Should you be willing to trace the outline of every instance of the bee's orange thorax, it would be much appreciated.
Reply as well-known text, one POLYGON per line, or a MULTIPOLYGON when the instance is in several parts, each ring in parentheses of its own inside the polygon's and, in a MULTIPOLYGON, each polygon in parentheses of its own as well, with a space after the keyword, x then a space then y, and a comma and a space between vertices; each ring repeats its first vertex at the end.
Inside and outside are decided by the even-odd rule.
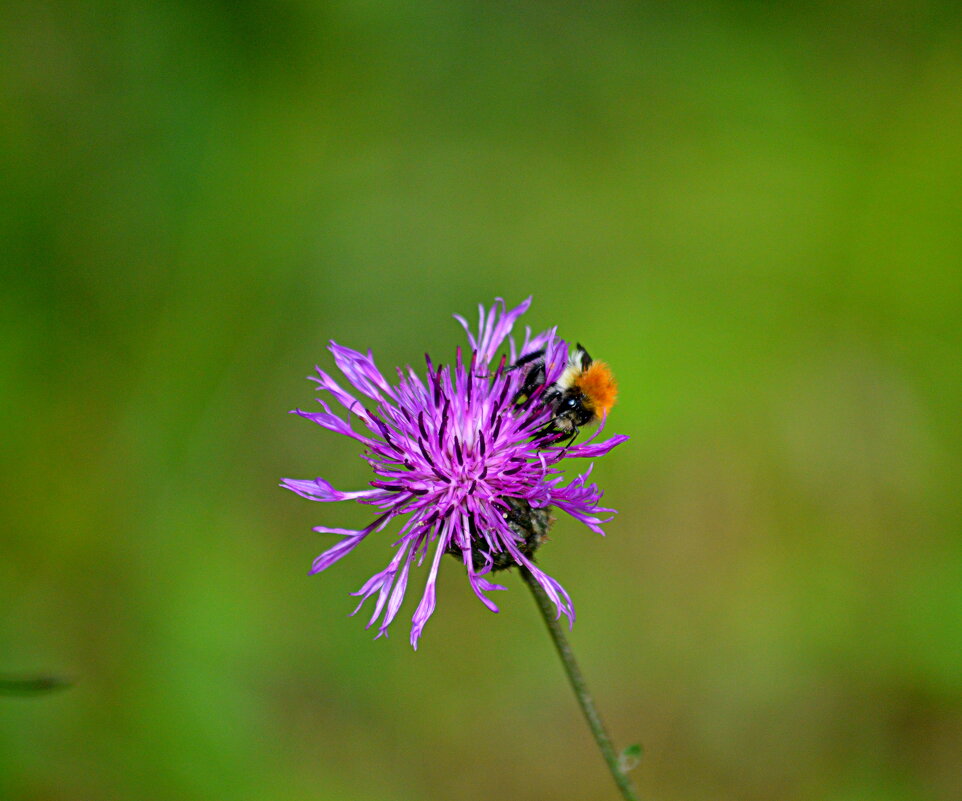
POLYGON ((590 367, 575 379, 575 383, 587 400, 589 405, 598 417, 604 417, 617 401, 617 385, 609 367, 603 362, 593 362, 590 367))

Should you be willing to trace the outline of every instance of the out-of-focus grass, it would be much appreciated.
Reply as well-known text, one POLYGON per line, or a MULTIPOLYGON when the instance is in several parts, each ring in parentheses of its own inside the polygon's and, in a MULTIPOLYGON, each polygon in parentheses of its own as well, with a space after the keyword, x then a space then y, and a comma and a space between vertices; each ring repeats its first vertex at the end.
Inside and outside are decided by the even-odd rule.
POLYGON ((370 642, 347 594, 387 561, 389 537, 371 542, 321 578, 305 575, 324 543, 309 527, 363 523, 363 510, 312 505, 275 488, 278 477, 323 475, 349 489, 367 478, 350 445, 283 412, 311 401, 307 376, 330 338, 374 351, 383 367, 452 352, 462 335, 449 316, 501 295, 513 302, 533 293, 532 326, 555 325, 616 367, 623 393, 610 427, 634 438, 595 468, 618 515, 604 541, 562 520, 541 560, 572 592, 580 616, 572 637, 617 741, 646 746, 635 776, 644 797, 662 799, 953 799, 962 734, 962 560, 960 492, 962 168, 962 29, 949 4, 826 4, 791 10, 750 3, 685 3, 668 11, 609 3, 562 9, 547 5, 257 2, 218 4, 8 4, 0 13, 0 235, 4 249, 0 350, 0 406, 3 416, 0 672, 64 671, 76 686, 48 698, 0 698, 0 797, 14 799, 292 799, 603 798, 613 794, 521 582, 510 576, 499 617, 477 604, 453 561, 443 566, 437 610, 417 655, 406 645, 410 598, 389 641, 370 642))

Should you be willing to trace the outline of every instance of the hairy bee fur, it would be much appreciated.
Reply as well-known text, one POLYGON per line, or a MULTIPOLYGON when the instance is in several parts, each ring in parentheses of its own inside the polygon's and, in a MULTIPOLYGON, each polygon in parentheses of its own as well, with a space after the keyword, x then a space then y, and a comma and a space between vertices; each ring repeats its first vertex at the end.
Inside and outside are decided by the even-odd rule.
MULTIPOLYGON (((570 355, 565 370, 555 383, 543 390, 542 401, 554 412, 547 433, 576 436, 579 428, 604 418, 617 400, 617 385, 609 367, 604 362, 594 361, 580 342, 570 355)), ((522 403, 527 402, 546 382, 546 371, 543 350, 523 355, 514 365, 527 370, 525 380, 516 400, 522 403)))

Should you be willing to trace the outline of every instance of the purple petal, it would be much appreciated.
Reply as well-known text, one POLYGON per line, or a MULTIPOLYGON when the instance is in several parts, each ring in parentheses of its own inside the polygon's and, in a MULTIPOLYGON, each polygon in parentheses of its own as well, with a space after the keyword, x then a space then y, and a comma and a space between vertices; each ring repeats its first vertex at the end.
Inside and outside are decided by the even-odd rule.
POLYGON ((400 564, 407 554, 409 543, 405 541, 396 552, 388 566, 383 570, 371 577, 361 589, 351 594, 357 596, 363 596, 352 614, 356 614, 368 598, 376 592, 379 593, 373 613, 366 627, 369 628, 376 621, 385 605, 400 564))
POLYGON ((315 574, 325 570, 355 548, 364 539, 373 532, 382 530, 396 513, 392 510, 377 519, 367 527, 361 530, 331 529, 323 527, 315 527, 316 531, 343 534, 346 538, 320 555, 314 560, 310 574, 315 574))
POLYGON ((378 402, 384 402, 382 392, 392 399, 396 398, 395 392, 385 379, 377 367, 370 352, 366 355, 331 341, 328 346, 334 357, 336 365, 355 387, 370 398, 378 402))
POLYGON ((569 447, 566 453, 567 457, 591 458, 603 456, 610 452, 613 448, 631 439, 626 435, 615 435, 609 439, 599 443, 586 443, 569 447))
POLYGON ((501 306, 500 314, 496 316, 496 307, 493 306, 489 314, 485 331, 481 332, 481 340, 477 348, 479 364, 489 364, 495 356, 505 339, 509 336, 514 325, 518 318, 525 313, 530 306, 532 298, 529 296, 526 300, 510 311, 505 311, 505 305, 503 299, 498 299, 501 306))
POLYGON ((532 561, 523 555, 512 542, 508 548, 517 562, 523 565, 530 571, 546 593, 551 601, 556 605, 558 612, 556 619, 560 618, 562 614, 568 617, 570 629, 575 619, 574 608, 569 595, 559 583, 543 571, 532 561))
MULTIPOLYGON (((498 613, 499 609, 497 605, 483 593, 498 590, 506 590, 506 587, 494 583, 489 581, 483 577, 483 573, 476 573, 473 566, 473 561, 470 550, 463 550, 463 557, 471 587, 477 596, 488 609, 493 612, 498 613)), ((489 565, 487 569, 491 569, 489 565)))
POLYGON ((350 412, 362 417, 366 417, 366 409, 360 401, 344 390, 340 386, 332 377, 318 367, 316 370, 318 377, 309 377, 309 379, 315 382, 322 388, 330 392, 341 405, 350 412))
POLYGON ((436 583, 440 560, 446 549, 448 540, 447 531, 447 525, 437 540, 435 553, 423 596, 413 616, 410 641, 413 648, 417 650, 417 643, 427 621, 433 613, 436 601, 436 583))
MULTIPOLYGON (((575 519, 581 522, 594 532, 600 535, 604 536, 605 532, 600 525, 613 519, 613 515, 605 518, 601 518, 575 506, 560 501, 556 504, 558 509, 565 512, 575 519)), ((595 511, 614 511, 605 509, 596 509, 595 511)))
POLYGON ((503 299, 497 298, 495 303, 489 311, 486 318, 482 312, 479 322, 479 332, 478 353, 483 362, 490 361, 491 357, 485 358, 484 354, 490 349, 494 332, 495 324, 495 320, 501 315, 503 315, 505 310, 505 303, 503 299), (500 304, 501 310, 499 315, 498 308, 500 304))
POLYGON ((607 513, 614 514, 614 510, 599 507, 598 504, 603 494, 595 483, 587 484, 586 481, 591 471, 590 467, 586 473, 575 478, 571 483, 564 487, 556 489, 552 494, 550 503, 583 523, 596 533, 603 535, 603 531, 600 527, 602 523, 610 521, 611 517, 599 518, 598 513, 607 513))
POLYGON ((348 422, 331 413, 322 400, 318 399, 327 411, 322 413, 309 412, 297 409, 290 412, 309 419, 327 429, 354 439, 369 447, 373 447, 377 444, 373 440, 355 432, 348 422))
POLYGON ((352 492, 344 492, 335 490, 330 483, 321 478, 300 480, 284 478, 280 486, 293 491, 302 496, 311 500, 328 502, 366 498, 388 497, 392 493, 379 489, 364 490, 352 492))
MULTIPOLYGON (((477 341, 473 335, 468 322, 464 317, 455 313, 454 318, 462 325, 472 349, 473 350, 478 350, 477 341)), ((482 320, 483 318, 483 306, 482 309, 482 320)))
POLYGON ((385 614, 379 629, 379 636, 386 633, 388 627, 391 623, 399 610, 405 594, 410 566, 414 553, 413 548, 405 561, 390 597, 385 614))
POLYGON ((526 334, 520 351, 520 355, 544 350, 546 351, 560 341, 557 338, 557 328, 555 327, 531 337, 531 328, 526 328, 526 334))

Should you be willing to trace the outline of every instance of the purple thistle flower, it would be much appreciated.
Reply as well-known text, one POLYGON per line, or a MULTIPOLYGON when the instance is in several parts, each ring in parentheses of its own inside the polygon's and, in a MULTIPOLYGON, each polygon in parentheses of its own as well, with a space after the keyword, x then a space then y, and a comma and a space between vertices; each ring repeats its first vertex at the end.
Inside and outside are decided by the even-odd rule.
POLYGON ((530 298, 509 312, 501 300, 487 312, 481 305, 477 337, 463 318, 455 316, 465 329, 472 351, 466 364, 459 346, 454 366, 434 365, 427 355, 427 374, 423 380, 412 368, 397 369, 398 383, 392 386, 375 365, 371 352, 366 355, 330 342, 336 366, 368 402, 367 407, 319 367, 314 381, 348 411, 348 420, 334 414, 324 399, 318 399, 323 412, 293 411, 331 430, 355 439, 365 447, 364 457, 376 474, 370 489, 341 493, 324 479, 284 479, 280 485, 314 501, 356 500, 383 512, 366 528, 355 530, 319 526, 313 530, 343 537, 314 561, 311 573, 319 573, 346 555, 370 534, 384 530, 396 517, 407 515, 394 544, 395 554, 386 568, 369 579, 354 595, 362 596, 354 615, 369 597, 378 595, 368 628, 380 617, 378 638, 386 632, 402 603, 412 562, 421 565, 430 554, 431 564, 425 591, 412 619, 411 642, 414 648, 435 606, 436 581, 442 555, 447 551, 461 558, 474 593, 495 613, 499 609, 485 593, 506 588, 488 581, 490 571, 519 563, 530 570, 559 611, 573 623, 574 611, 569 595, 558 582, 539 569, 530 556, 537 543, 526 541, 523 524, 516 523, 519 508, 529 515, 542 514, 546 528, 548 507, 559 508, 598 533, 614 511, 598 506, 603 493, 588 480, 591 468, 564 486, 560 463, 567 457, 600 457, 629 437, 621 435, 594 444, 604 422, 592 438, 579 445, 560 447, 556 437, 543 434, 552 418, 550 406, 539 402, 540 388, 525 404, 516 403, 526 370, 510 368, 521 355, 544 351, 545 388, 556 382, 568 363, 569 344, 557 337, 554 328, 532 337, 528 328, 520 352, 510 334, 515 323, 530 305, 530 298), (364 429, 360 434, 350 424, 351 415, 360 420, 364 429), (509 355, 497 355, 507 338, 509 355))

